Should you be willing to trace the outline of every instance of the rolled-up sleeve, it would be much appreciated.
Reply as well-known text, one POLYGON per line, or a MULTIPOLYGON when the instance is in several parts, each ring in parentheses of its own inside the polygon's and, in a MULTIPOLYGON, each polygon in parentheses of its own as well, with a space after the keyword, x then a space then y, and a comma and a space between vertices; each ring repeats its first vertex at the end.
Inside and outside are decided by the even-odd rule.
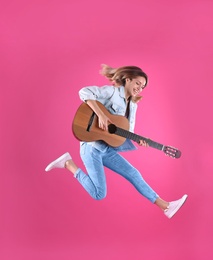
POLYGON ((101 87, 93 86, 88 86, 90 87, 85 87, 83 88, 79 91, 79 95, 80 99, 84 102, 87 100, 95 100, 108 99, 113 95, 114 91, 114 87, 112 86, 105 86, 101 87))

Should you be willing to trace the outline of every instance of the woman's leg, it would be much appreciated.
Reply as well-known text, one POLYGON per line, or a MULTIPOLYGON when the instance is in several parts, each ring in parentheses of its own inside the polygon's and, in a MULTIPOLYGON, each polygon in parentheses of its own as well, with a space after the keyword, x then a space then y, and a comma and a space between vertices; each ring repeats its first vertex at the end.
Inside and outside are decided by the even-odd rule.
POLYGON ((128 180, 141 194, 153 203, 154 203, 163 210, 164 210, 168 207, 169 203, 161 199, 158 195, 145 181, 142 177, 139 171, 134 167, 124 158, 113 149, 110 148, 110 152, 108 152, 108 156, 104 156, 103 159, 103 164, 110 169, 115 172, 119 174, 128 180))
POLYGON ((88 193, 95 199, 99 200, 105 198, 107 192, 106 181, 103 164, 102 159, 102 153, 90 145, 86 143, 85 143, 81 146, 80 153, 81 157, 86 169, 88 174, 86 174, 75 164, 73 160, 68 160, 65 164, 65 168, 72 172, 77 179, 88 193))

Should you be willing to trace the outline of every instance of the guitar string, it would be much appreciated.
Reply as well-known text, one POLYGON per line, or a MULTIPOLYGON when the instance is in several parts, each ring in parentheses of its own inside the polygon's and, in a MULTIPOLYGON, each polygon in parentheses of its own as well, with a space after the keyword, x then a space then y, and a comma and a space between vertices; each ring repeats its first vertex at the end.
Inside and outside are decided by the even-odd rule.
POLYGON ((124 129, 117 127, 115 133, 122 136, 123 137, 130 139, 139 143, 139 142, 141 139, 147 142, 151 147, 161 150, 163 149, 164 145, 163 145, 151 140, 152 139, 145 138, 138 135, 130 132, 124 129))

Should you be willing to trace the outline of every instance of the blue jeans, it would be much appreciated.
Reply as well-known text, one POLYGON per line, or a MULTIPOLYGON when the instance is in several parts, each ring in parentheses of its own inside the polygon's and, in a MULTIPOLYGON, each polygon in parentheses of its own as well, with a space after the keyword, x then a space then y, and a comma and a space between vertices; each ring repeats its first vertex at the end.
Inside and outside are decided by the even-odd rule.
POLYGON ((92 145, 88 143, 84 143, 81 145, 80 152, 81 158, 84 164, 88 174, 85 174, 80 168, 76 171, 75 176, 87 192, 95 199, 99 200, 105 198, 107 193, 106 176, 105 178, 104 166, 126 178, 138 191, 140 193, 149 200, 154 203, 159 196, 156 193, 144 180, 141 175, 139 171, 135 168, 113 148, 106 145, 104 149, 99 150, 92 145))

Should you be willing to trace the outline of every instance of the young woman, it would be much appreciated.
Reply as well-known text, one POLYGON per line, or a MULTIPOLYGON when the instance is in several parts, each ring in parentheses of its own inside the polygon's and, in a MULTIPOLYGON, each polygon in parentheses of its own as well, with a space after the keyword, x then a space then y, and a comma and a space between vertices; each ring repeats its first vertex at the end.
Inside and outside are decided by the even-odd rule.
MULTIPOLYGON (((142 177, 139 171, 124 158, 120 154, 119 152, 137 149, 128 138, 124 143, 124 144, 116 148, 110 146, 106 143, 102 141, 86 142, 81 142, 80 151, 81 158, 88 173, 83 172, 75 163, 68 152, 64 154, 49 164, 45 170, 49 171, 55 168, 64 168, 73 173, 75 178, 79 181, 84 188, 94 199, 99 200, 105 198, 107 188, 104 167, 106 167, 126 178, 139 192, 151 202, 160 208, 169 219, 181 208, 187 198, 186 194, 179 200, 168 202, 160 198, 158 194, 148 185, 142 177)), ((108 78, 113 83, 109 86, 105 86, 101 87, 93 86, 82 88, 79 92, 80 99, 84 102, 94 111, 98 118, 99 127, 104 131, 107 131, 110 120, 99 107, 96 101, 101 102, 111 114, 123 115, 127 117, 129 121, 130 127, 129 131, 134 131, 135 120, 137 107, 138 102, 141 98, 140 94, 147 85, 148 81, 147 75, 139 67, 133 66, 127 66, 116 68, 112 68, 106 65, 102 65, 101 74, 108 78)), ((148 146, 142 139, 139 144, 144 146, 148 146)))

